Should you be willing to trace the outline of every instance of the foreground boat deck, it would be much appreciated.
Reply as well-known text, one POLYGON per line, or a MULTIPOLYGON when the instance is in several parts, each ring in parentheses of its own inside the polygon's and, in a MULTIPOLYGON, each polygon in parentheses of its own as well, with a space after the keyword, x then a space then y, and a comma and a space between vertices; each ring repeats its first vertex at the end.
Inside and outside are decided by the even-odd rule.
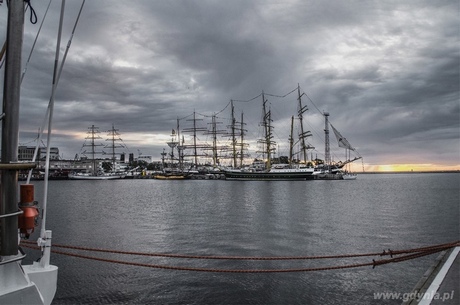
POLYGON ((415 297, 411 300, 404 302, 403 305, 437 305, 441 304, 448 305, 456 305, 460 304, 460 254, 459 256, 460 247, 456 247, 451 250, 446 251, 439 255, 434 264, 430 267, 417 284, 412 293, 413 296, 424 296, 420 299, 415 297))

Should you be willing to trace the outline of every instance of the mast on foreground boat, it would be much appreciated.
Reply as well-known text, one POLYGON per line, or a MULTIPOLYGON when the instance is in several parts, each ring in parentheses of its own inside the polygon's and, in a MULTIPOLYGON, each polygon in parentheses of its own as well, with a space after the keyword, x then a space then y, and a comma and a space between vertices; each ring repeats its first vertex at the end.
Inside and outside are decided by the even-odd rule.
POLYGON ((17 232, 18 224, 17 215, 7 216, 17 212, 18 194, 18 172, 12 168, 10 168, 10 164, 17 163, 19 122, 20 84, 20 75, 22 56, 23 31, 24 27, 24 1, 10 1, 8 12, 7 47, 5 65, 4 94, 3 98, 2 141, 1 153, 2 167, 6 170, 2 170, 1 181, 0 216, 1 223, 0 256, 13 256, 18 254, 18 239, 17 232))
MULTIPOLYGON (((51 231, 45 231, 38 241, 38 245, 42 248, 42 256, 39 261, 27 266, 20 266, 25 255, 19 247, 18 224, 22 237, 28 238, 35 228, 35 221, 38 216, 38 210, 34 201, 33 186, 29 184, 21 185, 21 195, 18 199, 18 170, 34 168, 35 164, 18 164, 19 115, 22 53, 24 25, 24 0, 10 0, 8 8, 7 48, 6 53, 2 122, 2 148, 0 170, 1 168, 0 204, 0 304, 50 304, 56 291, 57 283, 57 267, 49 264, 51 241, 51 231)), ((65 0, 62 1, 59 34, 61 33, 65 0)), ((55 85, 53 81, 53 91, 55 85)))

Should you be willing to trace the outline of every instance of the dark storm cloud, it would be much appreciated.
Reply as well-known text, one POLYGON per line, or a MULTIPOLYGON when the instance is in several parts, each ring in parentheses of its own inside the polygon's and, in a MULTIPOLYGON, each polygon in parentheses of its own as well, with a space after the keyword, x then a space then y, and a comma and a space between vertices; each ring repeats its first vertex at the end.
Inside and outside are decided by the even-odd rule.
MULTIPOLYGON (((429 163, 459 167, 459 41, 457 1, 291 1, 87 1, 73 41, 57 92, 54 125, 57 133, 54 144, 71 156, 82 143, 82 135, 88 126, 94 124, 107 131, 113 122, 130 140, 130 144, 148 154, 159 155, 177 118, 184 118, 194 112, 209 115, 225 109, 218 117, 229 117, 229 99, 249 100, 263 91, 282 96, 299 84, 315 105, 304 96, 304 102, 310 108, 305 117, 314 135, 311 140, 320 155, 323 150, 323 120, 319 111, 330 111, 331 121, 358 149, 368 164, 411 163, 429 163), (442 158, 437 157, 442 149, 442 158)), ((23 141, 29 141, 41 123, 50 96, 57 20, 60 7, 54 2, 27 72, 22 91, 24 116, 23 141)), ((287 138, 289 117, 296 111, 296 93, 280 100, 269 96, 282 143, 287 138)), ((237 113, 244 111, 249 126, 255 130, 260 119, 261 99, 245 103, 235 102, 237 113)), ((80 5, 78 1, 68 1, 62 47, 66 44, 80 5)), ((29 51, 38 26, 25 25, 25 50, 29 51)), ((45 7, 38 1, 35 7, 39 16, 43 16, 45 7)), ((183 119, 181 127, 188 123, 183 119)))

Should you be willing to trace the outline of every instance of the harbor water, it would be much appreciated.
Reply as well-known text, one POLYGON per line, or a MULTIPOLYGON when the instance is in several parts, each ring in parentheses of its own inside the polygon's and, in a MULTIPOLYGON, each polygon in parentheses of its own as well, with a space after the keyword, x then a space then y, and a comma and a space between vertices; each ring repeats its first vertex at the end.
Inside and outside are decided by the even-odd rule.
MULTIPOLYGON (((49 181, 49 192, 47 228, 53 231, 53 244, 59 244, 129 251, 201 255, 265 256, 300 256, 346 254, 377 252, 390 249, 408 249, 459 240, 460 173, 415 174, 363 174, 353 181, 244 181, 203 180, 168 181, 152 180, 78 181, 49 181)), ((53 253, 51 262, 59 267, 58 288, 53 304, 401 304, 403 294, 409 293, 423 274, 431 265, 438 254, 398 263, 349 269, 306 272, 268 273, 226 273, 168 270, 96 261, 53 253), (383 300, 378 293, 401 293, 399 298, 395 297, 383 300)), ((350 260, 337 259, 288 261, 248 261, 202 260, 129 256, 117 254, 67 250, 59 250, 106 258, 147 264, 218 269, 280 269, 309 268, 371 262, 382 257, 367 257, 350 260)), ((36 184, 36 200, 41 201, 43 181, 36 184)), ((29 261, 40 256, 36 250, 25 249, 29 261)))

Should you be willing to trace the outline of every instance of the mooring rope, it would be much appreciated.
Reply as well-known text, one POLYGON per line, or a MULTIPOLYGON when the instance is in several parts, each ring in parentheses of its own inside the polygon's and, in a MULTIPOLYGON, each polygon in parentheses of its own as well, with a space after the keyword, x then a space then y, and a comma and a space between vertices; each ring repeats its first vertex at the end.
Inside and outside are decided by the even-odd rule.
MULTIPOLYGON (((176 266, 142 263, 104 258, 85 255, 52 249, 53 253, 92 260, 126 265, 170 270, 208 272, 235 273, 271 273, 304 272, 346 269, 370 266, 374 268, 379 265, 400 262, 421 257, 443 251, 460 245, 460 241, 455 242, 412 249, 400 250, 390 250, 381 252, 358 254, 332 255, 318 256, 301 256, 267 257, 229 256, 204 256, 177 254, 166 254, 112 250, 62 245, 53 245, 53 247, 63 248, 77 250, 89 251, 118 254, 172 258, 203 259, 247 260, 303 260, 320 259, 343 258, 352 258, 370 256, 379 256, 390 255, 392 258, 377 260, 372 260, 372 262, 350 264, 319 267, 303 268, 271 269, 228 269, 202 268, 183 266, 176 266), (400 255, 405 254, 407 255, 396 257, 392 255, 400 255)), ((21 245, 28 248, 39 250, 39 247, 32 245, 34 242, 27 241, 23 241, 21 245)))
MULTIPOLYGON (((354 254, 331 255, 309 256, 267 256, 263 257, 257 256, 229 256, 207 255, 172 254, 166 253, 139 252, 108 249, 74 246, 58 244, 53 244, 53 247, 77 250, 97 252, 129 255, 173 258, 192 259, 225 260, 305 260, 328 259, 353 258, 375 256, 396 255, 419 252, 438 249, 442 250, 454 247, 460 245, 460 241, 447 243, 417 248, 401 250, 393 250, 389 249, 382 252, 377 252, 354 254)), ((25 244, 35 244, 35 242, 27 241, 21 241, 25 244)))

